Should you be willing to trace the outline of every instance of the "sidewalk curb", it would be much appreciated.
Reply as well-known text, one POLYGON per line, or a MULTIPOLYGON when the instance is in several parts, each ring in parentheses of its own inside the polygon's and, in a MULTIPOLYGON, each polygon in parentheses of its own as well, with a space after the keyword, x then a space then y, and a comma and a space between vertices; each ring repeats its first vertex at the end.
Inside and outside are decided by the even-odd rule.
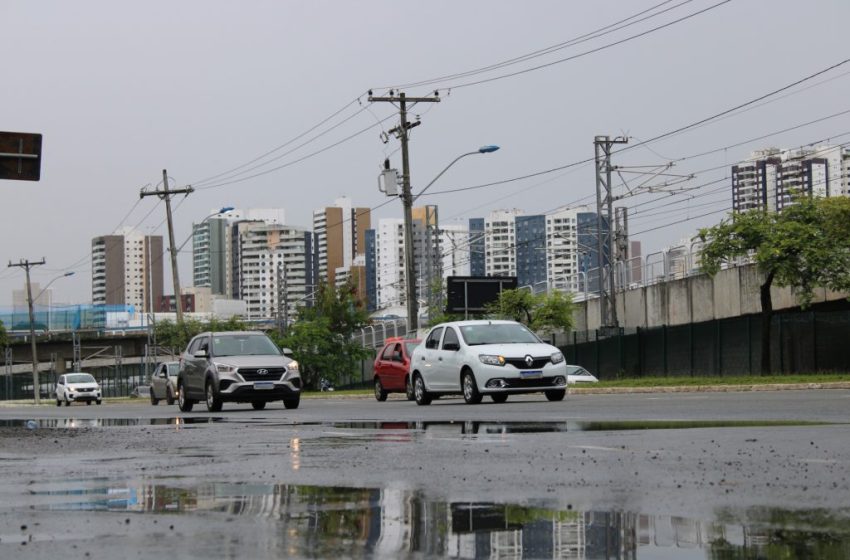
POLYGON ((666 387, 662 386, 646 387, 601 388, 587 387, 576 388, 570 387, 569 394, 611 394, 674 393, 712 393, 735 392, 768 391, 803 390, 844 389, 850 389, 850 382, 824 382, 821 383, 758 384, 736 385, 706 385, 666 387))

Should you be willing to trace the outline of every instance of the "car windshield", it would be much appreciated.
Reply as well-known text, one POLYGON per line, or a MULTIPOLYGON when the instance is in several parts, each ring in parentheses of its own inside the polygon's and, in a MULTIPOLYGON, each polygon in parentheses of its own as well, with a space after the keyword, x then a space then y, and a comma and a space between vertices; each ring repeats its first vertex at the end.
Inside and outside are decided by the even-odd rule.
POLYGON ((568 365, 568 375, 579 376, 591 376, 590 372, 580 366, 568 365))
POLYGON ((416 342, 408 341, 409 342, 405 342, 405 345, 408 356, 412 355, 413 352, 416 347, 420 345, 420 342, 416 342))
POLYGON ((479 324, 460 326, 461 333, 466 344, 470 346, 478 345, 493 344, 528 343, 540 343, 539 338, 525 327, 519 324, 507 323, 497 323, 493 324, 479 324))
POLYGON ((66 375, 66 383, 93 383, 96 381, 92 375, 84 373, 79 373, 81 374, 66 375))
POLYGON ((269 338, 264 335, 227 335, 219 336, 213 335, 212 340, 212 354, 215 356, 233 356, 256 355, 280 355, 280 351, 277 347, 269 338))

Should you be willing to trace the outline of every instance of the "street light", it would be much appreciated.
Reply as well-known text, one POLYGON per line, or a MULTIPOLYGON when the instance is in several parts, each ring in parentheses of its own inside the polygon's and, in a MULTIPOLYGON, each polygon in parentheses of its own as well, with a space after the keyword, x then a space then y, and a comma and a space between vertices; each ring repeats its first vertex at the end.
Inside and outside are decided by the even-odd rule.
POLYGON ((39 298, 47 289, 52 283, 59 279, 73 275, 73 271, 65 273, 50 280, 44 288, 39 292, 35 298, 32 297, 31 286, 29 279, 29 274, 27 274, 27 287, 30 328, 32 364, 34 401, 36 405, 40 405, 40 386, 38 368, 37 346, 35 334, 34 300, 39 298))
POLYGON ((450 168, 462 158, 472 155, 492 153, 498 150, 500 146, 492 145, 485 145, 475 151, 462 154, 449 163, 444 169, 414 197, 407 188, 402 197, 404 212, 404 237, 405 275, 408 331, 418 331, 418 304, 416 292, 416 285, 413 244, 412 209, 413 203, 429 188, 450 168))

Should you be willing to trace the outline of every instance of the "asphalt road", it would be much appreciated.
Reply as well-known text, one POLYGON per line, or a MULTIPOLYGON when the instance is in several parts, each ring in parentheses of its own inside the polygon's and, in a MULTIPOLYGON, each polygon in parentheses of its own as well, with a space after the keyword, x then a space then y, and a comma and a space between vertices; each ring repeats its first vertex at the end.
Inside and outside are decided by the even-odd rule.
POLYGON ((372 399, 305 399, 294 412, 277 403, 262 411, 227 403, 223 412, 181 414, 176 407, 135 402, 85 406, 0 407, 0 558, 44 558, 58 551, 69 558, 164 557, 194 558, 343 557, 705 558, 720 553, 735 559, 756 551, 764 556, 850 558, 850 390, 723 393, 572 395, 559 404, 534 396, 468 407, 460 399, 441 399, 424 408, 395 397, 381 404, 372 399))

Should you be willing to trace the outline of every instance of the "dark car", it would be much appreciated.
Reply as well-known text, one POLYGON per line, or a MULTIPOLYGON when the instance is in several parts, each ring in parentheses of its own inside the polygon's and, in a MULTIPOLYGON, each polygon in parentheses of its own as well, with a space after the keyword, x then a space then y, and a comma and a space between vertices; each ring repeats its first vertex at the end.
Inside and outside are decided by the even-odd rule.
POLYGON ((386 401, 388 393, 399 392, 405 392, 408 400, 414 400, 413 388, 409 378, 410 360, 413 350, 421 341, 396 337, 386 339, 385 345, 377 355, 374 364, 374 384, 375 396, 378 401, 386 401))
POLYGON ((181 411, 189 412, 197 401, 204 400, 209 411, 220 411, 224 402, 250 402, 255 410, 261 410, 271 401, 282 400, 287 410, 299 407, 302 384, 297 361, 288 356, 292 353, 287 348, 282 352, 265 334, 257 332, 206 332, 198 335, 192 339, 181 357, 178 379, 178 403, 181 411))

